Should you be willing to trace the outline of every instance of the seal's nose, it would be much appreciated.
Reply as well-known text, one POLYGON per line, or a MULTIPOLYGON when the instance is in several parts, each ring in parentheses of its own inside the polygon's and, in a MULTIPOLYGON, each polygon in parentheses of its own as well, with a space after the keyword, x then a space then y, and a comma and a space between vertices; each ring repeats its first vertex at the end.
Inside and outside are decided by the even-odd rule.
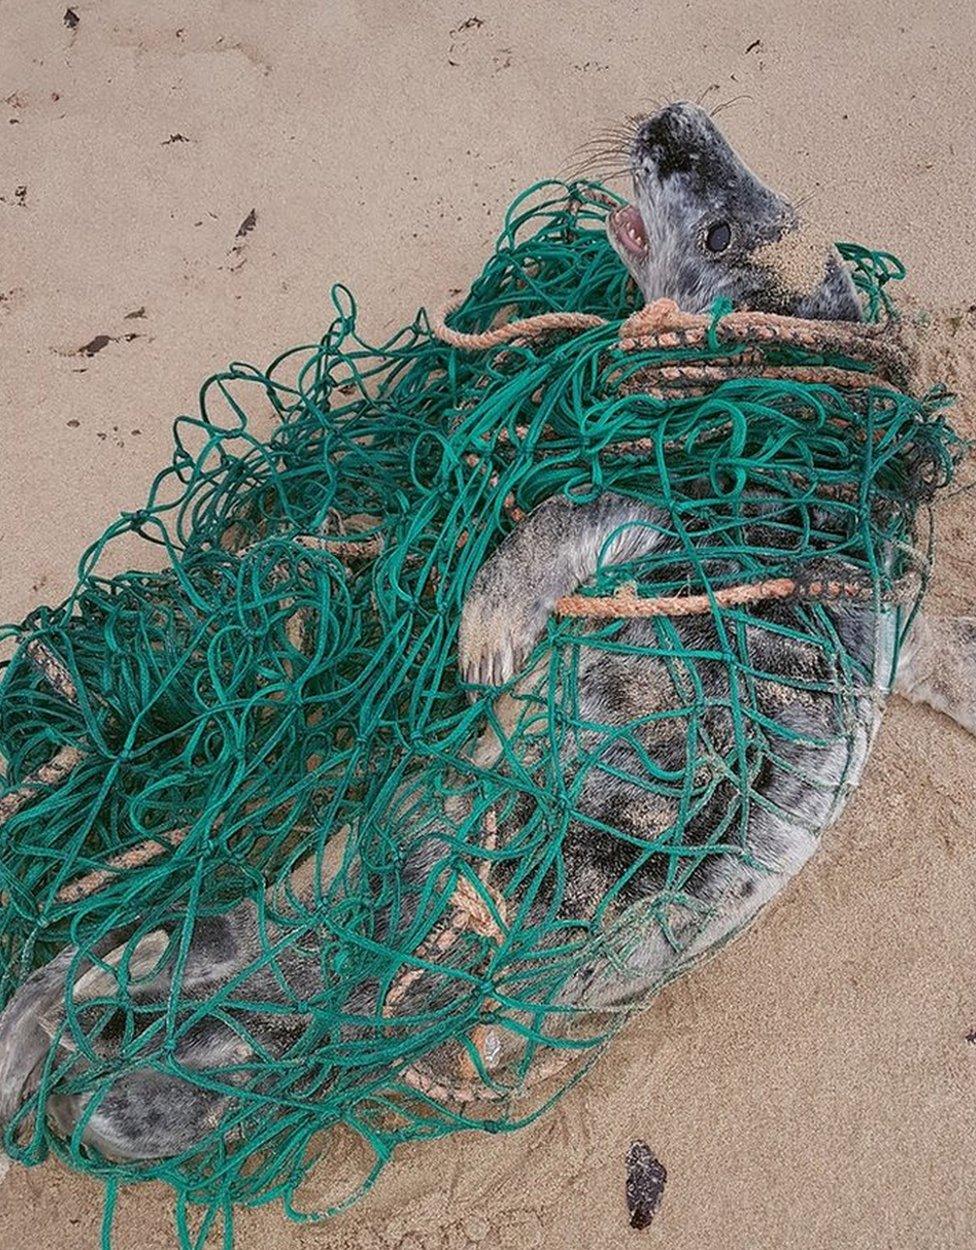
POLYGON ((672 104, 645 119, 641 126, 638 138, 648 146, 659 145, 663 146, 672 141, 680 127, 683 111, 682 104, 672 104))
POLYGON ((690 153, 692 134, 688 122, 686 106, 677 102, 648 117, 639 127, 635 140, 637 153, 653 162, 662 180, 673 173, 688 169, 690 165, 690 153))

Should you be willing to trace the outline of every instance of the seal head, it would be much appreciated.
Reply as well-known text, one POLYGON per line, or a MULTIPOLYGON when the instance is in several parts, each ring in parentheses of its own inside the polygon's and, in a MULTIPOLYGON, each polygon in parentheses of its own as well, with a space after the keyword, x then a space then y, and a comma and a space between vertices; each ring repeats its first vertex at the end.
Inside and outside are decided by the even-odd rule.
POLYGON ((607 219, 610 239, 647 300, 672 298, 684 312, 706 312, 717 298, 728 298, 734 307, 819 319, 861 320, 861 306, 851 277, 827 234, 802 218, 789 201, 765 185, 748 169, 703 109, 690 103, 674 103, 639 122, 628 152, 636 202, 620 207, 607 219))

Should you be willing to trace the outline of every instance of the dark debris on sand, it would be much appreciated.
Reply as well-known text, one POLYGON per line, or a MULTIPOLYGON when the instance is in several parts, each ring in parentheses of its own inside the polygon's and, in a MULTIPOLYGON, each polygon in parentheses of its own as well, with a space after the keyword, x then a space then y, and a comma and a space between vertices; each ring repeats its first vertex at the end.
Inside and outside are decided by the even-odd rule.
POLYGON ((638 1139, 632 1141, 626 1156, 626 1194, 630 1226, 638 1230, 649 1227, 661 1203, 667 1178, 667 1170, 650 1149, 646 1142, 638 1139))

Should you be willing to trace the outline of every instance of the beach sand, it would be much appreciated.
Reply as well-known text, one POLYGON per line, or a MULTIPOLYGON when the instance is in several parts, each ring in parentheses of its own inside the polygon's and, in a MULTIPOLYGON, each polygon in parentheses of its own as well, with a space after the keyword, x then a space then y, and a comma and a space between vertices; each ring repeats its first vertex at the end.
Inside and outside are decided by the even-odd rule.
MULTIPOLYGON (((976 434, 976 161, 976 21, 968 1, 863 0, 862 4, 537 2, 404 3, 88 0, 28 5, 0 1, 0 619, 11 620, 68 592, 80 552, 120 510, 138 506, 170 450, 172 416, 192 409, 200 380, 232 358, 264 362, 291 344, 316 338, 329 320, 328 287, 341 278, 357 293, 366 337, 382 335, 469 280, 490 246, 512 193, 541 176, 571 170, 577 146, 607 124, 668 98, 738 99, 721 117, 731 140, 771 183, 809 203, 833 234, 891 248, 910 265, 912 309, 932 311, 920 334, 928 372, 960 388, 959 425, 976 434)), ((976 742, 943 717, 894 699, 863 785, 811 866, 743 939, 665 994, 617 1040, 588 1079, 534 1127, 504 1138, 470 1134, 403 1150, 362 1205, 326 1226, 296 1227, 274 1207, 239 1217, 240 1250, 462 1250, 466 1247, 875 1250, 976 1245, 976 1154, 973 1149, 976 1006, 976 742), (627 1227, 623 1160, 632 1137, 644 1138, 669 1170, 662 1209, 646 1232, 627 1227)), ((13 1164, 0 1184, 0 1248, 79 1250, 98 1244, 100 1187, 52 1163, 29 1171, 13 1164)), ((976 611, 975 504, 963 494, 941 504, 934 598, 946 610, 976 611)), ((169 1195, 147 1186, 120 1195, 118 1250, 173 1246, 169 1195)), ((326 1192, 325 1164, 306 1183, 308 1207, 326 1192)))

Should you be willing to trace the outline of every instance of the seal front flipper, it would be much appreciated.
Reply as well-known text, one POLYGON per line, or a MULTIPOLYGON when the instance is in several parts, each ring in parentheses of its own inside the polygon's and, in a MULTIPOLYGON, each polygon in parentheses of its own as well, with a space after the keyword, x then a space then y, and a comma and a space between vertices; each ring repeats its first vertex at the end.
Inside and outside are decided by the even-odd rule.
POLYGON ((503 542, 477 574, 464 602, 459 635, 459 667, 464 680, 472 684, 501 686, 519 671, 541 636, 559 598, 576 590, 602 567, 633 560, 663 544, 671 533, 667 511, 626 496, 608 491, 591 503, 575 504, 564 496, 556 496, 539 505, 503 542))
POLYGON ((970 733, 976 734, 976 617, 920 614, 913 623, 903 646, 893 690, 913 703, 924 703, 949 716, 970 733))

